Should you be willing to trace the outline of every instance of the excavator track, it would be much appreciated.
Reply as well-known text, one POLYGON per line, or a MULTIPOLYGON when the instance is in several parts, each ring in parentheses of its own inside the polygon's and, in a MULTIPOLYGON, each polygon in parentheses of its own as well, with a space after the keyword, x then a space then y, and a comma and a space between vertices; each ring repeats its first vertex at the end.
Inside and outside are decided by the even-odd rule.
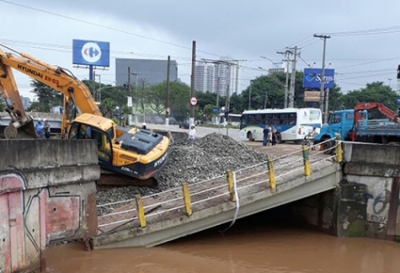
POLYGON ((154 177, 147 179, 143 180, 136 178, 110 172, 102 169, 101 172, 101 176, 99 180, 97 180, 97 190, 100 191, 105 190, 109 190, 115 187, 133 186, 146 187, 155 187, 158 185, 157 181, 154 177))

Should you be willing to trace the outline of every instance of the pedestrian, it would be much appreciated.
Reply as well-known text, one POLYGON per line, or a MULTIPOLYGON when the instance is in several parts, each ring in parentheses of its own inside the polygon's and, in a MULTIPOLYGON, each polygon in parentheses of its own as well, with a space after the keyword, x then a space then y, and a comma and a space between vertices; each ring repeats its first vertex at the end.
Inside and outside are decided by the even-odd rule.
POLYGON ((277 131, 275 127, 272 129, 272 146, 275 146, 277 142, 277 131))
POLYGON ((35 126, 36 131, 36 135, 37 134, 39 138, 43 138, 43 133, 44 125, 41 118, 38 118, 38 120, 35 126))
POLYGON ((268 139, 270 131, 269 132, 269 127, 267 124, 265 128, 263 131, 263 146, 267 146, 268 143, 268 139))
POLYGON ((269 131, 267 145, 268 146, 272 145, 272 132, 273 134, 272 129, 272 128, 269 124, 268 127, 268 129, 269 131))
POLYGON ((145 130, 147 129, 147 126, 145 122, 143 122, 142 125, 142 129, 145 130))
POLYGON ((46 139, 49 139, 51 135, 50 132, 50 125, 47 119, 44 119, 44 135, 46 139))
POLYGON ((196 137, 196 132, 194 123, 193 125, 192 123, 191 128, 189 132, 189 136, 188 139, 191 140, 193 140, 194 141, 196 137))

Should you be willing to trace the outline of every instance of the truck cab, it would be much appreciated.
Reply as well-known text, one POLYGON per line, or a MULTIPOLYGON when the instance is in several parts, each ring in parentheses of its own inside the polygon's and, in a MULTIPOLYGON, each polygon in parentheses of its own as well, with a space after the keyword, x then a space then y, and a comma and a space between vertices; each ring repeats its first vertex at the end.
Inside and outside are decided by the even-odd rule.
MULTIPOLYGON (((316 136, 314 140, 314 144, 318 144, 318 143, 326 141, 326 140, 335 138, 335 134, 340 134, 340 139, 345 139, 348 132, 352 129, 354 121, 354 109, 348 109, 344 110, 338 110, 329 115, 328 124, 326 124, 321 128, 320 133, 316 136)), ((324 150, 329 148, 333 146, 333 141, 324 143, 324 150)), ((365 117, 367 116, 364 113, 361 114, 365 117)), ((361 122, 365 121, 361 118, 361 122)))

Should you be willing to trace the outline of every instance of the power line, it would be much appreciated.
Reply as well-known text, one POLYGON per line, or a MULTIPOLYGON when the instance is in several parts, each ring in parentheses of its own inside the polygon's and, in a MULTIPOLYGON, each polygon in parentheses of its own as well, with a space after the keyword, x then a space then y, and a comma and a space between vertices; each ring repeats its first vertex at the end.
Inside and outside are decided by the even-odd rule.
MULTIPOLYGON (((4 0, 0 0, 0 2, 32 10, 39 12, 44 13, 63 18, 79 22, 86 24, 91 25, 110 30, 137 37, 154 41, 186 49, 192 50, 192 48, 187 46, 185 46, 170 42, 154 38, 149 37, 135 33, 103 25, 97 23, 91 22, 76 18, 64 15, 49 11, 37 8, 19 4, 4 0)), ((201 52, 210 55, 221 57, 221 56, 216 54, 207 52, 205 51, 198 50, 196 51, 201 52)))
POLYGON ((366 62, 350 65, 339 67, 335 68, 337 69, 341 69, 351 67, 363 65, 369 64, 376 63, 384 61, 399 59, 400 59, 400 56, 396 56, 396 57, 387 58, 373 61, 366 62))
POLYGON ((367 35, 384 34, 400 32, 400 26, 388 26, 390 27, 385 27, 369 29, 359 30, 348 31, 336 32, 326 33, 326 34, 334 36, 354 36, 367 35))

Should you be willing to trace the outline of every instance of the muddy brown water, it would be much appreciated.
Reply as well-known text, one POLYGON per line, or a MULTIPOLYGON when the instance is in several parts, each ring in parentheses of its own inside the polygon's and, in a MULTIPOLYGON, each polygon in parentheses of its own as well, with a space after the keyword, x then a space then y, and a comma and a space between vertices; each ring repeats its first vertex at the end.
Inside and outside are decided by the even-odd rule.
POLYGON ((80 244, 64 245, 50 248, 45 253, 47 268, 45 272, 52 273, 88 273, 92 272, 101 273, 111 272, 142 273, 257 273, 261 272, 276 273, 400 273, 400 243, 364 238, 340 238, 303 227, 294 227, 292 223, 287 223, 263 215, 238 221, 231 229, 221 233, 228 225, 222 226, 153 248, 132 248, 88 251, 80 244))

